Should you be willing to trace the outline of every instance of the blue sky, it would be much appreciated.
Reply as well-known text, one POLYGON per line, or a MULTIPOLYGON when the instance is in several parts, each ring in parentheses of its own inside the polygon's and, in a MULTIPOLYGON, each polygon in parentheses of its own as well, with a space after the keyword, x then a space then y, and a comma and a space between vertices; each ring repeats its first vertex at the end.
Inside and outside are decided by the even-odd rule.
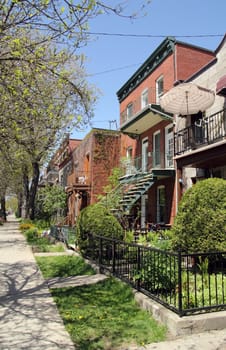
MULTIPOLYGON (((153 37, 136 37, 92 35, 91 40, 81 51, 87 56, 86 69, 88 76, 88 81, 98 89, 101 93, 95 107, 94 117, 91 122, 93 124, 89 126, 83 131, 74 131, 70 137, 82 139, 90 131, 92 127, 100 128, 115 129, 116 125, 119 127, 119 104, 117 98, 116 93, 120 88, 167 36, 175 36, 178 40, 206 48, 211 50, 215 50, 221 41, 226 30, 226 22, 225 18, 226 10, 226 0, 152 0, 150 5, 146 9, 147 15, 134 20, 130 20, 113 15, 103 15, 91 21, 89 31, 95 33, 102 33, 144 35, 149 35, 153 37), (109 122, 116 120, 116 123, 109 122)), ((128 5, 127 12, 132 11, 140 6, 142 0, 128 0, 128 5)), ((119 0, 107 0, 104 2, 116 4, 119 0)))

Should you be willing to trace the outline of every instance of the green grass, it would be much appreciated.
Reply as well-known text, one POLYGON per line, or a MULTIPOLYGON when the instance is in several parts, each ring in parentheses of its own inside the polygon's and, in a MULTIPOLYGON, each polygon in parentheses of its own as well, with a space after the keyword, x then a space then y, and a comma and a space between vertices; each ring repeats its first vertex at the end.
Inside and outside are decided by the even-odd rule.
POLYGON ((70 256, 66 255, 64 256, 59 256, 39 257, 35 257, 40 269, 41 269, 44 278, 59 277, 64 277, 84 275, 92 275, 96 273, 91 266, 87 265, 81 257, 75 256, 70 256))
POLYGON ((164 340, 166 336, 166 328, 155 321, 148 312, 143 310, 136 304, 132 290, 129 286, 112 278, 110 278, 96 284, 71 288, 56 289, 52 290, 52 294, 57 305, 62 318, 69 333, 76 347, 81 350, 104 350, 125 349, 131 344, 141 345, 164 340))
MULTIPOLYGON (((55 253, 61 253, 65 252, 65 247, 63 243, 59 243, 55 244, 53 243, 49 244, 49 242, 42 242, 42 239, 44 238, 41 238, 37 240, 36 243, 30 244, 32 245, 32 249, 34 253, 55 253)), ((45 237, 44 239, 46 239, 45 237)))

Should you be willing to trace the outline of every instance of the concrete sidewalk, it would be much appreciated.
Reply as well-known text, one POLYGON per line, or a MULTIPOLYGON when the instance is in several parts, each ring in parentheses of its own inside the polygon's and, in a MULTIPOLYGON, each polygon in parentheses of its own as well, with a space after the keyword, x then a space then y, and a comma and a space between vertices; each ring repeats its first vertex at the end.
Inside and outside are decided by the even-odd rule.
POLYGON ((49 291, 48 287, 39 271, 31 250, 27 245, 23 236, 18 229, 18 222, 10 216, 9 221, 0 227, 0 331, 0 350, 58 350, 62 349, 69 350, 75 349, 69 335, 66 331, 58 312, 57 308, 49 291))

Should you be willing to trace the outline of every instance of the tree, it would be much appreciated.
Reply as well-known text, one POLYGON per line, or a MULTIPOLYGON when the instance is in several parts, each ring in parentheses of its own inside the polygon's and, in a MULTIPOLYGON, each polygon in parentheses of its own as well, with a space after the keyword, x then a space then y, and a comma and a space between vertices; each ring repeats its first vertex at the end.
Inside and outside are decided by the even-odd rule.
POLYGON ((0 193, 2 197, 2 201, 6 201, 5 200, 6 195, 14 194, 17 198, 18 207, 17 210, 17 215, 21 216, 22 206, 24 201, 24 197, 28 196, 29 186, 29 182, 31 171, 31 167, 28 156, 22 149, 12 141, 8 141, 7 136, 5 139, 5 143, 0 143, 0 174, 1 178, 0 187, 0 193))
MULTIPOLYGON (((7 139, 23 148, 30 160, 32 168, 32 179, 29 190, 27 190, 28 198, 28 211, 27 216, 33 219, 35 210, 34 206, 39 177, 40 168, 49 152, 53 149, 57 142, 61 140, 68 127, 72 128, 76 125, 81 125, 91 118, 92 114, 92 108, 95 103, 95 96, 91 89, 89 89, 84 78, 84 73, 81 67, 77 67, 72 60, 73 57, 69 58, 65 52, 56 53, 54 49, 50 46, 44 46, 41 51, 38 47, 35 58, 33 61, 34 51, 30 59, 27 51, 28 62, 22 61, 15 66, 9 61, 4 67, 1 82, 0 89, 2 96, 0 123, 1 128, 0 135, 0 139, 4 140, 7 139), (43 66, 39 60, 41 54, 48 62, 48 66, 43 66)), ((24 57, 25 52, 21 51, 24 57)))
POLYGON ((38 212, 36 216, 41 216, 39 217, 44 218, 50 221, 51 219, 54 220, 60 212, 61 210, 65 211, 66 207, 66 194, 63 188, 59 185, 55 185, 51 186, 49 185, 45 187, 40 189, 38 193, 37 204, 36 209, 38 212))
POLYGON ((226 180, 215 178, 208 178, 197 183, 191 188, 185 192, 179 205, 178 212, 172 229, 173 237, 173 245, 174 249, 182 249, 183 251, 194 252, 203 252, 225 250, 226 244, 226 180))
MULTIPOLYGON (((34 206, 40 168, 53 147, 68 127, 73 128, 88 122, 92 116, 92 108, 95 103, 95 97, 91 88, 87 85, 83 68, 83 55, 76 54, 76 49, 87 43, 88 29, 88 21, 102 13, 111 13, 129 18, 135 17, 135 15, 125 14, 125 2, 119 2, 111 6, 102 1, 88 0, 74 1, 38 0, 10 1, 0 0, 0 90, 1 95, 0 112, 0 144, 7 140, 21 146, 29 158, 33 173, 30 188, 26 185, 25 198, 27 198, 26 210, 29 217, 33 220, 35 208, 34 206)), ((24 166, 23 173, 24 181, 28 175, 24 166)), ((142 2, 142 6, 150 2, 147 0, 142 2)))

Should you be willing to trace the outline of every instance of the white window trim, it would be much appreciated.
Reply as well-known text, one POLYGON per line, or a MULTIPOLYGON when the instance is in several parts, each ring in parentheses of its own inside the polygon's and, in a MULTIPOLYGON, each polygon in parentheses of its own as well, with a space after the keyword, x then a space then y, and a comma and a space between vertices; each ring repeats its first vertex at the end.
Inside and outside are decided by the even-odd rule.
MULTIPOLYGON (((168 143, 168 131, 171 127, 173 129, 173 123, 170 124, 165 127, 165 167, 167 168, 169 167, 168 164, 168 156, 167 152, 168 150, 168 146, 166 142, 167 141, 168 143)), ((170 168, 173 168, 174 167, 173 160, 172 161, 172 166, 170 166, 170 168)), ((173 139, 173 130, 172 131, 172 141, 173 139)), ((172 159, 173 157, 173 151, 172 153, 172 159)), ((174 149, 174 146, 173 147, 174 149)))
MULTIPOLYGON (((160 136, 160 147, 161 145, 161 134, 160 130, 157 130, 153 135, 153 150, 154 160, 155 158, 156 147, 155 142, 155 136, 159 134, 160 136)), ((161 156, 158 158, 160 159, 160 163, 159 164, 155 164, 155 161, 154 163, 153 161, 154 165, 153 163, 154 167, 156 168, 160 168, 161 164, 161 156)), ((159 147, 159 151, 160 153, 160 149, 159 147)))
POLYGON ((156 104, 159 104, 159 100, 162 95, 163 95, 163 90, 160 94, 159 91, 159 83, 161 80, 162 82, 164 78, 162 74, 156 81, 156 104))
POLYGON ((147 93, 147 100, 148 98, 148 88, 147 88, 143 90, 141 96, 141 109, 145 108, 148 104, 148 100, 147 103, 144 103, 144 95, 145 97, 147 93))

